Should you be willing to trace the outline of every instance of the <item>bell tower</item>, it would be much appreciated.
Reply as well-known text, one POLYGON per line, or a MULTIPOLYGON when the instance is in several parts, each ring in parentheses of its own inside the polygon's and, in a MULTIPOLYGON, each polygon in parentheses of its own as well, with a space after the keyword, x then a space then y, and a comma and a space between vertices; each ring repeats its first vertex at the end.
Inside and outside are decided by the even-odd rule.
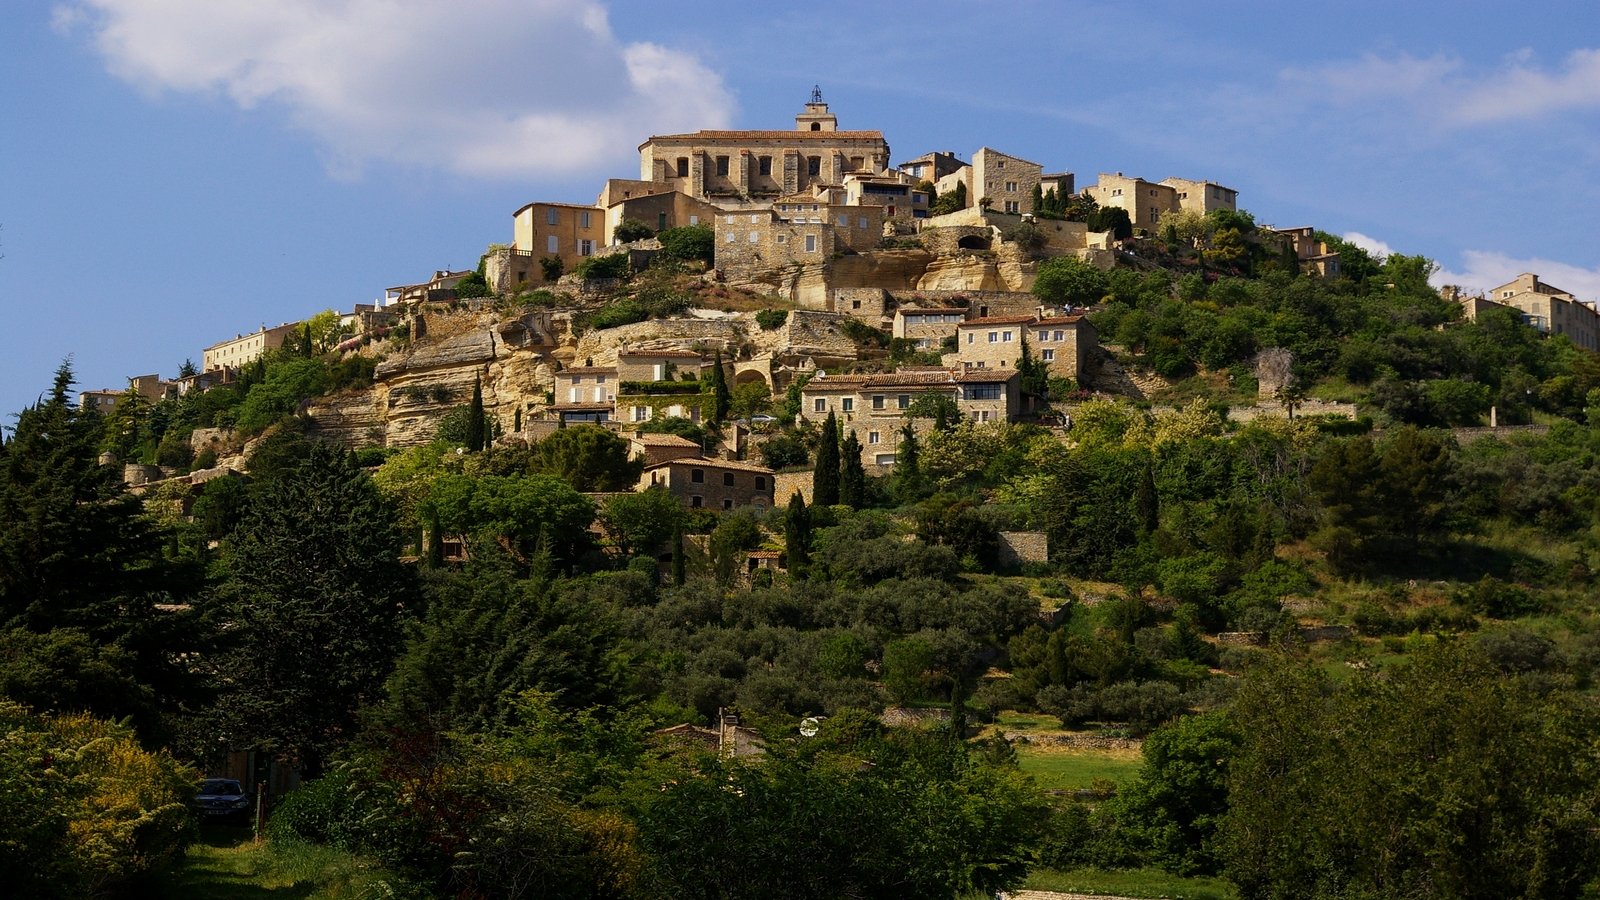
POLYGON ((796 130, 830 132, 837 131, 837 121, 835 116, 829 112, 828 104, 824 101, 819 86, 814 85, 813 89, 802 113, 796 116, 796 130))

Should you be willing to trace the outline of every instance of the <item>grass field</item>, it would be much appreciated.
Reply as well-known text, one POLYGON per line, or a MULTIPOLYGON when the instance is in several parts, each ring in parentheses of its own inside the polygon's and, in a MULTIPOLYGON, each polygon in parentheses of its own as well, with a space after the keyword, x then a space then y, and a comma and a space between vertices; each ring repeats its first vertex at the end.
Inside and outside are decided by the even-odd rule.
POLYGON ((282 842, 255 843, 247 829, 207 828, 200 841, 189 846, 185 859, 162 879, 160 895, 195 900, 362 900, 368 898, 397 896, 392 878, 372 863, 333 848, 282 842))
POLYGON ((1182 878, 1154 869, 1115 871, 1092 869, 1080 869, 1070 871, 1036 870, 1029 875, 1025 885, 1027 889, 1090 894, 1099 894, 1135 898, 1166 898, 1170 900, 1237 900, 1238 894, 1232 885, 1219 879, 1207 878, 1182 878))
POLYGON ((1017 748, 1019 764, 1022 770, 1033 776, 1041 788, 1049 790, 1075 790, 1089 787, 1094 780, 1103 779, 1119 782, 1132 777, 1140 767, 1141 759, 1138 751, 1036 749, 1024 746, 1017 748))

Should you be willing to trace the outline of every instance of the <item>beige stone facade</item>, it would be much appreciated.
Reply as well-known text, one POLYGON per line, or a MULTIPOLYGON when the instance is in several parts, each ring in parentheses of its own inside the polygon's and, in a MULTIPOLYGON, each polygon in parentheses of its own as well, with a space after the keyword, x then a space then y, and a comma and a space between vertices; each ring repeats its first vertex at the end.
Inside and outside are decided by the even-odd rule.
POLYGON ((637 221, 658 233, 666 229, 702 225, 710 227, 720 209, 677 190, 658 190, 653 193, 621 198, 603 206, 605 211, 603 240, 606 246, 617 243, 615 236, 618 227, 626 220, 637 221))
POLYGON ((1024 316, 995 316, 972 319, 958 326, 957 351, 945 357, 945 361, 971 369, 1015 369, 1022 356, 1022 340, 1027 339, 1032 356, 1043 363, 1051 376, 1081 380, 1084 374, 1084 366, 1097 342, 1095 330, 1084 315, 1028 315, 1024 316))
POLYGON ((1127 177, 1119 173, 1100 173, 1096 184, 1083 189, 1102 207, 1117 207, 1126 210, 1134 228, 1153 231, 1159 227, 1161 216, 1178 208, 1177 191, 1169 185, 1152 183, 1140 178, 1127 177))
POLYGON ((384 306, 432 301, 447 300, 454 296, 454 291, 458 283, 468 275, 473 274, 471 270, 452 271, 446 270, 436 270, 429 280, 416 284, 395 286, 386 288, 384 306))
POLYGON ((618 353, 616 370, 620 381, 635 382, 681 380, 686 373, 697 380, 700 376, 704 365, 703 357, 698 352, 674 350, 623 350, 618 353))
MULTIPOLYGON (((907 411, 919 396, 931 393, 949 396, 963 416, 977 422, 996 422, 1012 420, 1020 409, 1020 386, 1014 369, 967 370, 936 368, 906 368, 894 373, 859 375, 819 375, 803 386, 800 418, 817 423, 833 413, 842 428, 853 430, 862 446, 862 465, 884 467, 894 464, 907 411)), ((915 428, 925 431, 929 420, 911 420, 915 428)))
POLYGON ((638 484, 639 491, 661 486, 690 508, 730 510, 746 507, 765 509, 773 507, 774 489, 774 473, 768 468, 746 462, 688 457, 668 460, 645 468, 638 484))
POLYGON ((1286 240, 1298 259, 1303 272, 1326 278, 1336 277, 1341 273, 1339 254, 1330 251, 1328 244, 1317 239, 1315 227, 1303 226, 1289 229, 1268 229, 1286 240))
POLYGON ((891 331, 893 337, 913 340, 918 350, 931 351, 939 350, 945 339, 954 336, 960 323, 967 320, 967 307, 937 307, 933 308, 901 307, 895 310, 891 331))
POLYGON ((662 184, 701 200, 724 206, 751 203, 764 206, 777 197, 802 191, 816 184, 842 185, 846 175, 854 172, 881 173, 887 170, 891 150, 880 131, 840 131, 826 104, 813 99, 797 117, 794 131, 702 131, 686 134, 652 136, 640 145, 640 180, 662 184))
POLYGON ((606 213, 599 207, 549 202, 536 202, 525 205, 513 214, 513 239, 506 272, 490 271, 486 264, 485 278, 492 285, 505 284, 512 288, 521 283, 534 286, 547 284, 540 260, 547 257, 556 257, 562 261, 564 273, 570 272, 581 262, 607 244, 606 213))
POLYGON ((1511 282, 1496 287, 1487 294, 1491 301, 1519 310, 1529 325, 1546 334, 1567 336, 1577 347, 1600 353, 1600 319, 1594 303, 1580 301, 1571 293, 1542 282, 1535 274, 1523 273, 1511 282))
POLYGON ((1172 177, 1163 180, 1160 184, 1174 189, 1177 208, 1198 212, 1203 214, 1217 209, 1237 210, 1237 191, 1214 182, 1206 181, 1197 181, 1172 177))
POLYGON ((263 328, 256 333, 237 336, 233 339, 220 342, 204 349, 202 356, 202 372, 228 368, 237 368, 258 358, 267 351, 281 347, 299 328, 299 323, 286 323, 272 328, 263 328))
POLYGON ((677 435, 661 433, 636 432, 629 436, 630 447, 633 455, 642 459, 646 468, 673 460, 700 457, 704 452, 700 444, 677 435))
POLYGON ((915 183, 926 182, 936 184, 945 177, 965 168, 968 164, 958 159, 953 151, 934 151, 899 164, 897 168, 915 183))
POLYGON ((971 166, 972 178, 969 188, 969 200, 975 206, 980 206, 984 197, 991 201, 990 208, 1001 213, 1019 214, 1032 212, 1033 192, 1041 183, 1042 168, 1039 164, 983 146, 974 154, 971 166))

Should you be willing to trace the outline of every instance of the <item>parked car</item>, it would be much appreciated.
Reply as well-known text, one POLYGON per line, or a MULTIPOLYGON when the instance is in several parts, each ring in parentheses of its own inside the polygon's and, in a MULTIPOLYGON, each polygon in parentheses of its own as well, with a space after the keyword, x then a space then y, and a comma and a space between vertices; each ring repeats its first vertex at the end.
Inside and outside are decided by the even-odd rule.
POLYGON ((248 822, 253 803, 238 780, 222 778, 209 778, 204 780, 198 793, 192 801, 192 806, 199 817, 204 821, 221 821, 248 822))

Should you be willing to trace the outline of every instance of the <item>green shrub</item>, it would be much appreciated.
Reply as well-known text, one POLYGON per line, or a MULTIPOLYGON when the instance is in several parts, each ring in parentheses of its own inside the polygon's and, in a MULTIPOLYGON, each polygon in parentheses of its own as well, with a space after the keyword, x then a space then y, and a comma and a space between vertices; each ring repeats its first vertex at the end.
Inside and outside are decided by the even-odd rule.
POLYGON ((596 311, 590 319, 590 325, 598 330, 617 327, 643 321, 648 318, 648 312, 642 305, 631 299, 612 301, 596 311))
POLYGON ((701 261, 710 266, 714 258, 714 233, 712 228, 706 225, 691 225, 662 231, 656 236, 662 246, 662 255, 668 259, 683 261, 701 261))
POLYGON ((789 314, 788 310, 778 309, 766 309, 758 311, 755 315, 755 319, 759 327, 763 330, 774 330, 782 326, 787 320, 789 314))
POLYGON ((356 801, 353 780, 342 771, 336 770, 321 778, 306 783, 283 798, 273 811, 267 826, 267 834, 274 839, 296 838, 318 844, 330 844, 352 850, 360 845, 363 814, 356 801))
POLYGON ((629 258, 627 253, 614 253, 608 255, 588 257, 579 263, 572 271, 584 280, 615 279, 625 279, 629 274, 629 258))

